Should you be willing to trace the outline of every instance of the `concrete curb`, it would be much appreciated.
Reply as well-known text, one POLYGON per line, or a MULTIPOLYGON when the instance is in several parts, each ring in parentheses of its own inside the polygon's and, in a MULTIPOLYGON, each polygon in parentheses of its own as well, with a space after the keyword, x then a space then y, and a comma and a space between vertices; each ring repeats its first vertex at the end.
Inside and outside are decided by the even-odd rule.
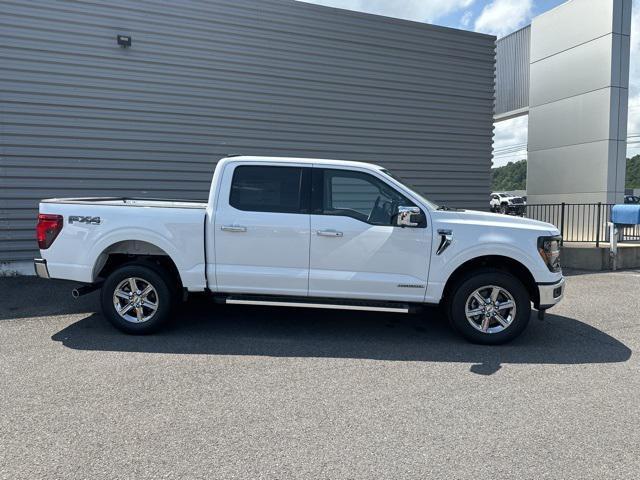
POLYGON ((25 276, 34 276, 35 274, 33 263, 32 261, 12 261, 8 262, 0 262, 0 277, 25 276))

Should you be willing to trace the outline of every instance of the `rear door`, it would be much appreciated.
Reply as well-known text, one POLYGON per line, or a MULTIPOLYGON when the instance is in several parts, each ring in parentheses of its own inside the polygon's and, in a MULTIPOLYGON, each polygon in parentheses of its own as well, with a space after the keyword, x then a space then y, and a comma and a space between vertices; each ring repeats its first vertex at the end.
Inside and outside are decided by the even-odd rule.
POLYGON ((426 212, 421 211, 425 221, 416 227, 403 227, 394 226, 398 206, 417 206, 411 200, 381 178, 365 171, 331 168, 313 168, 309 296, 422 302, 426 291, 431 247, 431 238, 429 220, 426 212))
POLYGON ((310 230, 309 199, 311 168, 302 164, 231 164, 225 168, 218 198, 215 221, 215 245, 217 286, 220 292, 232 292, 295 295, 308 295, 309 244, 310 230))

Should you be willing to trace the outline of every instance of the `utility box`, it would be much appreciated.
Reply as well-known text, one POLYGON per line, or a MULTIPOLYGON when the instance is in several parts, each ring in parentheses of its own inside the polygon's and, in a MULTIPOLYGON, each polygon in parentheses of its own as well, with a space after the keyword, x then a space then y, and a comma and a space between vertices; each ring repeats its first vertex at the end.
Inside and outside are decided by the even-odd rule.
POLYGON ((636 225, 640 224, 640 205, 629 204, 627 205, 614 205, 612 209, 611 216, 611 223, 618 225, 636 225))

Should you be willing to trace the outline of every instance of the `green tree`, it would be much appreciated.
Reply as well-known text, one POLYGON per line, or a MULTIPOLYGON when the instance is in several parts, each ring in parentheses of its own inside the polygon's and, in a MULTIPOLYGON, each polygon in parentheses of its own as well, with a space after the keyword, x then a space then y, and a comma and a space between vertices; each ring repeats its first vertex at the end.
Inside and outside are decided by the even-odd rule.
POLYGON ((626 170, 626 188, 640 188, 640 154, 638 154, 633 157, 627 159, 626 170))
POLYGON ((527 164, 526 160, 521 160, 516 162, 510 162, 506 165, 501 167, 492 168, 492 191, 501 191, 522 190, 526 189, 526 182, 527 164))
MULTIPOLYGON (((492 178, 492 191, 501 191, 522 190, 526 190, 526 182, 527 160, 521 160, 516 162, 509 162, 506 166, 491 168, 492 178)), ((632 157, 627 159, 626 168, 626 177, 625 188, 640 188, 640 153, 632 157)))

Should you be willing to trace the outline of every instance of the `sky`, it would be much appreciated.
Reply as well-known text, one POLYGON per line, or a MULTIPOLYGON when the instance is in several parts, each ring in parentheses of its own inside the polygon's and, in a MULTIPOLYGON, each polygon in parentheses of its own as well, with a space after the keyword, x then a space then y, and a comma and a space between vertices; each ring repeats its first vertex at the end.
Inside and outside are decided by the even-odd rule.
MULTIPOLYGON (((501 37, 530 23, 532 18, 564 2, 564 0, 301 0, 306 2, 440 25, 491 34, 501 37)), ((631 156, 640 153, 640 0, 633 0, 633 11, 631 35, 631 57, 629 101, 628 146, 627 155, 631 156)), ((494 137, 494 166, 500 166, 510 162, 526 158, 527 128, 527 117, 525 116, 495 124, 494 137)))

